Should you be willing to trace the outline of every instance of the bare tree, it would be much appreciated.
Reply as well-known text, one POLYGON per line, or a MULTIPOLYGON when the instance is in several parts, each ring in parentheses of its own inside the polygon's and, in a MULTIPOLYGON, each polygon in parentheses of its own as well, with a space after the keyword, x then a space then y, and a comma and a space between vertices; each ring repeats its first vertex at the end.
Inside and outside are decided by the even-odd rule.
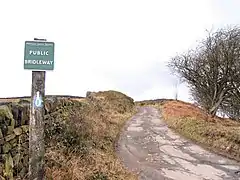
MULTIPOLYGON (((189 84, 190 90, 194 100, 201 106, 210 114, 215 117, 217 111, 221 105, 229 103, 229 99, 236 98, 236 92, 239 91, 239 76, 240 68, 239 64, 240 58, 240 28, 236 26, 223 29, 219 29, 218 31, 208 34, 207 38, 201 41, 198 47, 195 49, 182 54, 175 57, 169 62, 169 66, 173 72, 177 74, 181 79, 189 84)), ((223 109, 227 106, 222 106, 223 109)))
POLYGON ((232 69, 233 73, 232 74, 233 77, 231 82, 230 82, 233 88, 232 90, 227 93, 229 94, 228 97, 222 103, 220 108, 223 113, 224 113, 229 117, 236 120, 240 120, 240 73, 239 69, 240 65, 240 59, 239 61, 235 61, 235 69, 232 69))

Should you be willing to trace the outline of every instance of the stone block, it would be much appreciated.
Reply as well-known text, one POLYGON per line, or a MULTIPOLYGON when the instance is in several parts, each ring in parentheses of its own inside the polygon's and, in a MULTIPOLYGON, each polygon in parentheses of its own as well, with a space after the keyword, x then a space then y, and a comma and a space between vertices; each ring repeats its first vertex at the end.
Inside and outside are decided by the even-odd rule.
POLYGON ((18 126, 17 119, 18 121, 19 113, 19 109, 17 105, 15 104, 13 104, 11 108, 12 113, 13 117, 13 119, 17 120, 16 121, 16 124, 14 125, 18 126))
POLYGON ((16 124, 15 122, 15 127, 19 127, 19 126, 27 124, 29 120, 29 116, 30 112, 29 113, 30 107, 31 106, 22 104, 14 103, 16 104, 12 104, 12 109, 13 119, 14 117, 16 124))
POLYGON ((3 123, 1 123, 7 126, 9 126, 11 124, 11 120, 9 119, 5 119, 3 123))
POLYGON ((19 134, 19 140, 21 143, 26 142, 27 142, 29 137, 25 134, 21 134, 20 136, 19 134))
POLYGON ((21 127, 23 131, 23 132, 27 133, 25 132, 29 132, 29 125, 25 125, 21 126, 21 127))
POLYGON ((21 153, 25 155, 29 154, 29 149, 27 149, 23 147, 21 147, 21 153))
POLYGON ((13 148, 14 147, 18 144, 18 142, 16 138, 15 138, 9 141, 9 142, 13 148))
POLYGON ((12 114, 8 106, 6 105, 2 105, 4 106, 0 106, 0 117, 4 118, 2 117, 4 117, 8 119, 14 119, 12 114))
POLYGON ((0 139, 3 138, 3 134, 1 128, 0 131, 0 139))
POLYGON ((14 166, 14 171, 17 172, 18 172, 18 176, 20 171, 21 171, 24 166, 23 165, 21 158, 20 159, 17 165, 18 166, 14 166))
POLYGON ((22 134, 23 132, 22 128, 20 127, 13 129, 13 132, 16 133, 14 134, 18 136, 22 134))
POLYGON ((12 157, 19 153, 18 147, 17 146, 11 149, 11 153, 12 157))
POLYGON ((7 135, 9 135, 13 133, 14 126, 8 126, 7 135))
POLYGON ((29 109, 30 111, 29 107, 25 106, 22 108, 21 117, 21 125, 27 125, 29 121, 30 116, 28 115, 30 114, 29 109))
POLYGON ((3 136, 6 136, 8 131, 8 126, 5 124, 0 124, 2 125, 1 128, 1 129, 3 136))
MULTIPOLYGON (((2 180, 3 177, 1 175, 3 175, 4 165, 3 163, 0 163, 0 178, 2 180)), ((0 160, 0 162, 1 162, 1 161, 0 160)))
POLYGON ((25 99, 20 99, 18 103, 19 104, 25 107, 25 106, 29 107, 31 102, 29 101, 31 100, 25 99))
POLYGON ((0 155, 0 164, 3 164, 4 158, 4 154, 2 152, 0 155))
POLYGON ((23 167, 20 172, 19 174, 22 178, 25 177, 28 171, 28 168, 24 167, 23 167))
POLYGON ((30 148, 29 147, 29 143, 27 142, 25 142, 21 144, 22 147, 26 149, 30 148))
POLYGON ((3 145, 2 150, 3 148, 3 153, 5 153, 5 154, 9 152, 11 149, 12 148, 10 143, 8 142, 7 142, 3 145))
POLYGON ((0 138, 0 145, 3 145, 5 141, 4 138, 0 138))
POLYGON ((23 164, 27 166, 28 166, 29 162, 29 156, 27 155, 26 154, 23 158, 23 164))
POLYGON ((9 141, 15 138, 16 136, 14 133, 9 135, 8 134, 5 138, 5 141, 9 141))
POLYGON ((14 127, 15 125, 15 120, 14 119, 10 119, 10 124, 8 125, 14 127))
POLYGON ((12 157, 10 153, 6 154, 4 156, 4 173, 7 178, 8 176, 8 179, 13 179, 13 161, 12 157))
POLYGON ((18 165, 21 159, 21 155, 22 154, 18 153, 14 156, 13 157, 13 165, 16 166, 18 165))

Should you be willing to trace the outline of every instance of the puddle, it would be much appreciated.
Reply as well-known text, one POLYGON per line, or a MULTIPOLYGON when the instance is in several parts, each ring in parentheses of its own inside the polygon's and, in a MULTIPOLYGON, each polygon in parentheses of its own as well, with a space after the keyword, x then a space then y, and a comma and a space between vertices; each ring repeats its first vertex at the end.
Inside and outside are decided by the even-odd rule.
POLYGON ((135 131, 139 132, 143 130, 143 128, 141 127, 131 127, 131 126, 126 129, 129 131, 135 131))
POLYGON ((160 146, 164 144, 169 144, 170 142, 163 137, 159 135, 158 134, 155 138, 155 141, 159 143, 160 145, 160 146))
POLYGON ((229 165, 222 165, 222 167, 235 171, 236 171, 240 170, 240 167, 239 166, 229 165))
POLYGON ((222 178, 224 175, 224 178, 229 178, 229 176, 223 171, 219 169, 213 167, 209 165, 203 164, 201 164, 195 165, 189 162, 182 159, 176 158, 178 159, 175 159, 182 167, 190 172, 194 173, 194 174, 203 179, 205 178, 206 179, 216 180, 220 180, 224 179, 222 178))
POLYGON ((162 169, 162 170, 165 175, 165 177, 166 177, 178 180, 203 180, 202 178, 196 175, 192 174, 182 171, 176 170, 162 169))
POLYGON ((182 158, 190 161, 195 161, 196 159, 192 157, 188 154, 183 152, 183 151, 177 149, 170 145, 164 145, 160 147, 160 150, 166 154, 170 155, 171 156, 182 158))
POLYGON ((165 162, 172 164, 173 165, 177 164, 176 163, 173 159, 166 155, 162 155, 161 158, 162 156, 162 160, 167 161, 165 162))

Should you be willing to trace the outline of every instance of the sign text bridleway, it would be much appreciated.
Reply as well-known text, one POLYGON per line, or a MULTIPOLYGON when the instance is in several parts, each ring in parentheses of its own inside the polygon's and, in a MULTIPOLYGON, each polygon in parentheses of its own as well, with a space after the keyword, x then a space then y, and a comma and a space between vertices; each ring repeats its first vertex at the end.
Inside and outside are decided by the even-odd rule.
POLYGON ((24 69, 37 70, 43 71, 48 70, 53 70, 54 68, 54 43, 52 42, 45 42, 29 41, 25 41, 25 45, 24 62, 24 69))

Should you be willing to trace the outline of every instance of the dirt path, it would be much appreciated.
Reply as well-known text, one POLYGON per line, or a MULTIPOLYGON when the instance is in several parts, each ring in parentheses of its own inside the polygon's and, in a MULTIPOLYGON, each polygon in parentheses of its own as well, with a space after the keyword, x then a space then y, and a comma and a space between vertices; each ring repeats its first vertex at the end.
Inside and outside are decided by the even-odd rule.
POLYGON ((139 174, 139 179, 142 180, 240 180, 240 164, 231 160, 219 156, 211 153, 188 141, 182 138, 169 129, 162 120, 157 110, 151 107, 141 107, 138 112, 126 125, 125 129, 119 139, 118 146, 119 155, 125 165, 131 170, 139 174))

